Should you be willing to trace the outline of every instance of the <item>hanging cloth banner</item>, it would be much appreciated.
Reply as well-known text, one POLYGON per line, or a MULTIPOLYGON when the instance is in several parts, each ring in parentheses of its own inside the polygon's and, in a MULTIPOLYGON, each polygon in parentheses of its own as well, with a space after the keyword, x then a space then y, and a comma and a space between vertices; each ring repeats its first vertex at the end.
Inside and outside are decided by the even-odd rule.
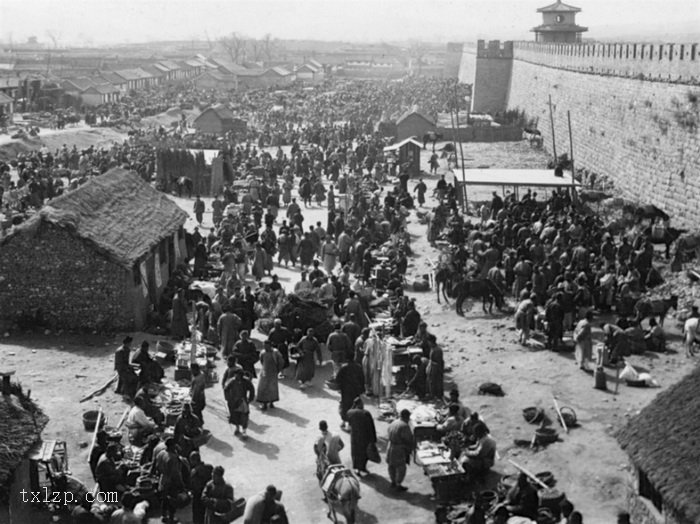
POLYGON ((158 252, 156 252, 154 261, 155 267, 155 280, 156 288, 158 289, 160 288, 162 284, 161 273, 161 266, 160 257, 158 252))
POLYGON ((176 262, 180 262, 181 255, 180 254, 180 250, 179 235, 180 234, 176 233, 173 236, 174 248, 175 258, 176 262))
POLYGON ((148 297, 147 272, 146 266, 146 262, 144 261, 139 265, 140 271, 141 285, 144 297, 148 297))

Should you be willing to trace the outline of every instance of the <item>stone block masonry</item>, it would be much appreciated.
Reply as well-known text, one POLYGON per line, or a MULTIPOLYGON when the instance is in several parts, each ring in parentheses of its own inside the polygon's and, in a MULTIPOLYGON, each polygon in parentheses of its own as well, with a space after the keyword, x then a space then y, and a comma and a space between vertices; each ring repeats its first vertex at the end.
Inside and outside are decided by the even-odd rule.
POLYGON ((59 329, 92 330, 111 330, 132 328, 134 321, 132 310, 127 303, 127 271, 63 229, 43 223, 35 234, 27 233, 19 234, 12 238, 0 248, 0 316, 6 319, 16 318, 20 310, 29 313, 41 308, 59 329))
POLYGON ((571 113, 576 168, 584 168, 611 179, 622 196, 641 202, 653 203, 672 215, 674 225, 695 230, 700 228, 700 99, 700 86, 638 79, 627 77, 578 72, 518 59, 517 44, 506 108, 523 110, 531 118, 538 119, 538 127, 543 135, 545 147, 551 152, 551 134, 549 120, 548 95, 552 96, 557 151, 559 155, 570 150, 566 111, 571 113))
POLYGON ((655 81, 693 84, 700 85, 700 44, 684 44, 620 43, 598 44, 547 44, 528 42, 515 42, 512 49, 514 58, 536 64, 574 71, 613 76, 618 76, 655 81))

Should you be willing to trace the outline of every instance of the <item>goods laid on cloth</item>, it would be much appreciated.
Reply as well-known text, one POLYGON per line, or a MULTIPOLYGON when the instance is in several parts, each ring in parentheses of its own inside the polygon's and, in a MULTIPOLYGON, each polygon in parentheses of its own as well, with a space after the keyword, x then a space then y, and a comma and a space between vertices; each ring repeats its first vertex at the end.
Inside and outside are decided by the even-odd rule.
MULTIPOLYGON (((273 318, 280 318, 284 327, 291 329, 301 329, 304 334, 308 328, 314 328, 316 339, 324 341, 332 331, 332 326, 328 320, 328 308, 324 305, 314 300, 307 299, 303 299, 294 294, 288 294, 278 303, 271 316, 273 318)), ((259 322, 259 329, 264 332, 272 327, 271 324, 259 322)))

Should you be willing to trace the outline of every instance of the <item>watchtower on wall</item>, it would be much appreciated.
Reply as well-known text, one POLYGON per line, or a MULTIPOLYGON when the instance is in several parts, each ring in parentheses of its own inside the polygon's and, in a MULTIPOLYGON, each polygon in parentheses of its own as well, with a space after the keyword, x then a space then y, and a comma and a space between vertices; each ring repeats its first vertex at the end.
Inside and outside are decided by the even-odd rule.
POLYGON ((539 43, 580 43, 581 39, 582 33, 588 30, 588 28, 577 25, 575 21, 576 14, 582 9, 557 1, 556 3, 537 9, 537 12, 542 13, 543 19, 543 23, 530 31, 535 32, 535 40, 539 43))
POLYGON ((513 60, 513 41, 502 43, 498 40, 492 40, 487 43, 483 40, 478 40, 477 47, 476 66, 473 91, 473 99, 472 110, 477 113, 485 113, 494 114, 505 110, 507 103, 510 88, 513 60))

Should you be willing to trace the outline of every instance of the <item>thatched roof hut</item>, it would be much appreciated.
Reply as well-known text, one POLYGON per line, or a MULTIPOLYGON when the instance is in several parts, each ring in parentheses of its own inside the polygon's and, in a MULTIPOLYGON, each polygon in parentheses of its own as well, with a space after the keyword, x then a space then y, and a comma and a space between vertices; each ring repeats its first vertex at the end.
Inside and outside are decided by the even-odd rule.
POLYGON ((33 231, 43 222, 48 222, 84 240, 116 262, 128 268, 153 247, 179 229, 187 219, 187 213, 165 195, 144 182, 136 173, 120 168, 114 168, 99 176, 94 177, 78 188, 52 200, 35 215, 14 230, 13 234, 3 239, 2 243, 8 242, 14 235, 33 231))
POLYGON ((162 291, 171 275, 186 253, 184 226, 188 215, 164 194, 155 190, 135 173, 121 169, 114 169, 91 179, 76 189, 50 201, 39 212, 0 241, 0 267, 4 268, 0 282, 0 304, 9 304, 13 307, 0 308, 0 316, 26 325, 68 329, 90 329, 104 331, 127 329, 140 329, 145 325, 151 305, 158 303, 162 291))
POLYGON ((42 431, 48 422, 48 417, 30 400, 12 395, 1 395, 0 400, 0 506, 6 505, 8 501, 10 488, 14 471, 20 464, 33 446, 40 440, 42 431))
POLYGON ((693 371, 676 384, 660 394, 622 429, 617 435, 617 439, 645 480, 661 498, 653 502, 655 506, 661 505, 663 513, 673 514, 674 522, 700 523, 700 419, 700 368, 693 371))

